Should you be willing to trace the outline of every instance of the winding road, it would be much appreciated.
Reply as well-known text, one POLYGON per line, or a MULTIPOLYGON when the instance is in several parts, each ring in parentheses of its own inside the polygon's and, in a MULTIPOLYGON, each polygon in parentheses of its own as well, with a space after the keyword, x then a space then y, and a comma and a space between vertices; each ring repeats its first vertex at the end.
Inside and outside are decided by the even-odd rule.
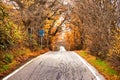
POLYGON ((72 51, 67 51, 63 48, 65 47, 60 47, 60 51, 51 51, 39 56, 36 58, 27 63, 9 75, 2 79, 5 80, 105 80, 105 78, 97 72, 98 71, 94 68, 81 57, 76 53, 72 51))

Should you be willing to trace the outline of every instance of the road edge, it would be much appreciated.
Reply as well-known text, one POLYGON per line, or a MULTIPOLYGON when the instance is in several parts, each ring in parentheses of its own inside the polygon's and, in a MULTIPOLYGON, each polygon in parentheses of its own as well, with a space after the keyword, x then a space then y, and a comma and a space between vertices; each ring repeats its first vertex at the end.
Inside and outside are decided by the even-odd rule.
MULTIPOLYGON (((14 71, 3 78, 2 80, 7 80, 8 79, 19 71, 25 67, 32 62, 36 60, 40 57, 42 56, 40 55, 36 57, 26 63, 14 71)), ((51 52, 49 51, 44 54, 51 52)))
POLYGON ((97 71, 95 67, 94 67, 89 63, 82 57, 75 52, 73 50, 73 54, 74 52, 76 56, 82 61, 85 66, 86 64, 86 66, 91 72, 95 77, 97 80, 106 80, 103 75, 102 75, 97 71))

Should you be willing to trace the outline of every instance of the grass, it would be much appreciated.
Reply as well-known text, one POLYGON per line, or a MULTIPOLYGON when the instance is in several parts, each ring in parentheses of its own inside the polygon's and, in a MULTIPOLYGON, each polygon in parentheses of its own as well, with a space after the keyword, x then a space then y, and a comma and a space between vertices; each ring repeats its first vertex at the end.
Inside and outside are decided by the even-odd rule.
POLYGON ((98 59, 96 57, 89 54, 84 51, 76 51, 77 53, 85 59, 98 70, 101 74, 105 76, 106 80, 120 80, 120 76, 113 68, 112 70, 112 66, 110 66, 108 62, 98 59))

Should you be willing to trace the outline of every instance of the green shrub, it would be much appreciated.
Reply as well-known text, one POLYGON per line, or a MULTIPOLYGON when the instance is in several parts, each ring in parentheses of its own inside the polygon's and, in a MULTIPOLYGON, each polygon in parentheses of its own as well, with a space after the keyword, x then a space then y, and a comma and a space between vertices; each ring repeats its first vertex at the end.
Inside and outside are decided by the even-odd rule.
POLYGON ((8 53, 4 54, 4 62, 9 63, 11 63, 14 57, 12 54, 8 53))
POLYGON ((0 69, 0 73, 1 73, 9 69, 10 68, 9 65, 3 65, 0 69))

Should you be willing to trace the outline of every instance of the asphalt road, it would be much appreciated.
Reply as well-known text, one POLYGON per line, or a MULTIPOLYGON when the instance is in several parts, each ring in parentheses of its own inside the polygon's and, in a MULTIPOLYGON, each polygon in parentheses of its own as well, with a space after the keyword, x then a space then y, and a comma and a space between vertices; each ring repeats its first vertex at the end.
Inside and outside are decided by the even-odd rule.
POLYGON ((74 52, 70 51, 64 51, 66 50, 62 47, 61 47, 60 51, 52 52, 54 51, 48 52, 47 53, 40 56, 36 58, 24 65, 20 68, 15 71, 3 79, 4 80, 105 80, 103 76, 98 73, 94 68, 83 59, 74 52))

